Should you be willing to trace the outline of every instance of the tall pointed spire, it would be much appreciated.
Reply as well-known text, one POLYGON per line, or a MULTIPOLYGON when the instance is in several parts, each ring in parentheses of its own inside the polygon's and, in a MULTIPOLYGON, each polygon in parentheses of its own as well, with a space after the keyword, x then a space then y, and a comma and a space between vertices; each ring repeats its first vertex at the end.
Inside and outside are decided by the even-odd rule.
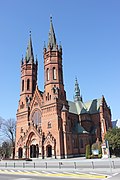
POLYGON ((50 26, 49 35, 48 42, 48 46, 49 48, 50 46, 51 50, 56 50, 56 44, 57 46, 56 41, 56 39, 55 35, 52 21, 52 17, 50 17, 50 26))
POLYGON ((75 92, 74 100, 75 102, 78 101, 82 101, 82 97, 80 95, 80 90, 79 85, 76 77, 75 82, 75 88, 74 92, 75 92))
POLYGON ((34 61, 34 57, 33 52, 32 44, 31 31, 30 32, 30 36, 27 48, 26 55, 26 62, 28 63, 32 61, 34 61))

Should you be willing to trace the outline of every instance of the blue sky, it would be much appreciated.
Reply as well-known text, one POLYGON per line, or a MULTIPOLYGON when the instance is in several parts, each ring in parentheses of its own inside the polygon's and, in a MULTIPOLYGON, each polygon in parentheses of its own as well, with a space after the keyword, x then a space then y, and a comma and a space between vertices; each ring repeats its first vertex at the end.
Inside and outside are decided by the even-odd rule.
POLYGON ((1 0, 0 3, 0 116, 6 119, 12 118, 16 118, 16 113, 18 105, 20 90, 20 63, 22 55, 25 56, 27 46, 29 37, 29 31, 32 30, 32 36, 34 55, 38 57, 39 65, 38 77, 39 81, 38 80, 39 89, 43 91, 44 82, 43 73, 43 50, 44 40, 47 44, 50 21, 50 14, 53 18, 53 23, 58 44, 60 40, 63 48, 63 65, 65 89, 67 93, 67 99, 72 100, 73 98, 75 77, 77 76, 84 102, 92 99, 99 98, 104 95, 108 104, 111 108, 113 119, 120 118, 120 0, 40 0, 1 0))

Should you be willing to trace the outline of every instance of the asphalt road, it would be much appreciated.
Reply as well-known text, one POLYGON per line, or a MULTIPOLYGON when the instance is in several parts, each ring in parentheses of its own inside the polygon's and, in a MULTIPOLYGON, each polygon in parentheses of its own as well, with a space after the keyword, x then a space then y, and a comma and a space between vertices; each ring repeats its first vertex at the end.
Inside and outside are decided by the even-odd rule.
MULTIPOLYGON (((60 180, 64 179, 68 180, 67 179, 71 180, 70 179, 74 180, 78 179, 82 180, 86 180, 86 178, 76 178, 70 177, 72 178, 68 177, 45 177, 37 176, 23 175, 16 175, 4 174, 0 174, 0 180, 12 180, 10 179, 15 180, 52 180, 56 179, 60 180)), ((109 177, 109 180, 119 180, 120 178, 120 174, 117 174, 111 177, 109 177)), ((90 180, 97 180, 94 178, 92 179, 91 177, 90 180)), ((98 180, 102 180, 104 179, 100 179, 98 180)))

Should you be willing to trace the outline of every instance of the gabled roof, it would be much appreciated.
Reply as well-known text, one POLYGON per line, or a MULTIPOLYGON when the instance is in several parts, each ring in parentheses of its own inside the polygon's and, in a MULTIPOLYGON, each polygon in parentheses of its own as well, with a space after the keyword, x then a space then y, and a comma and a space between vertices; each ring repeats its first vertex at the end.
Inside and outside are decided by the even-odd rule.
POLYGON ((33 97, 30 104, 31 110, 34 105, 35 101, 39 104, 39 107, 42 103, 43 99, 43 92, 38 89, 38 85, 36 85, 36 89, 35 89, 33 97))
POLYGON ((94 114, 99 112, 100 105, 102 102, 102 98, 98 99, 95 99, 84 103, 88 112, 91 114, 94 114))
POLYGON ((94 114, 99 112, 100 105, 102 102, 102 98, 98 99, 95 99, 87 102, 77 101, 76 102, 68 101, 69 108, 69 112, 71 113, 78 114, 83 114, 87 113, 90 114, 94 114))
POLYGON ((76 104, 76 106, 78 114, 88 113, 87 112, 87 110, 84 103, 82 101, 78 101, 74 104, 76 104))
POLYGON ((69 109, 70 114, 71 113, 78 114, 77 109, 75 103, 76 102, 68 101, 69 109))
POLYGON ((68 101, 69 109, 69 111, 70 113, 79 114, 87 113, 87 110, 83 102, 81 101, 71 102, 73 101, 68 101))

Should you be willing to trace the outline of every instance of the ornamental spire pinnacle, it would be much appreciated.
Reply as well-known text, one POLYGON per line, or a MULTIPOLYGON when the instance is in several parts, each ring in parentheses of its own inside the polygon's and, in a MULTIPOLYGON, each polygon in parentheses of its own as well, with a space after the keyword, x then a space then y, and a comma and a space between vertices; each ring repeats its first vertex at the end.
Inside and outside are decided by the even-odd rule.
POLYGON ((33 49, 32 44, 31 31, 30 32, 30 36, 27 48, 26 53, 26 62, 29 63, 33 61, 34 61, 33 49))
POLYGON ((48 41, 48 49, 50 46, 51 50, 56 50, 56 44, 57 46, 56 39, 55 35, 52 21, 52 17, 50 17, 50 27, 48 41))
POLYGON ((74 100, 75 102, 78 101, 82 101, 82 97, 80 95, 80 90, 79 85, 76 77, 75 82, 75 88, 74 92, 75 92, 74 100))

